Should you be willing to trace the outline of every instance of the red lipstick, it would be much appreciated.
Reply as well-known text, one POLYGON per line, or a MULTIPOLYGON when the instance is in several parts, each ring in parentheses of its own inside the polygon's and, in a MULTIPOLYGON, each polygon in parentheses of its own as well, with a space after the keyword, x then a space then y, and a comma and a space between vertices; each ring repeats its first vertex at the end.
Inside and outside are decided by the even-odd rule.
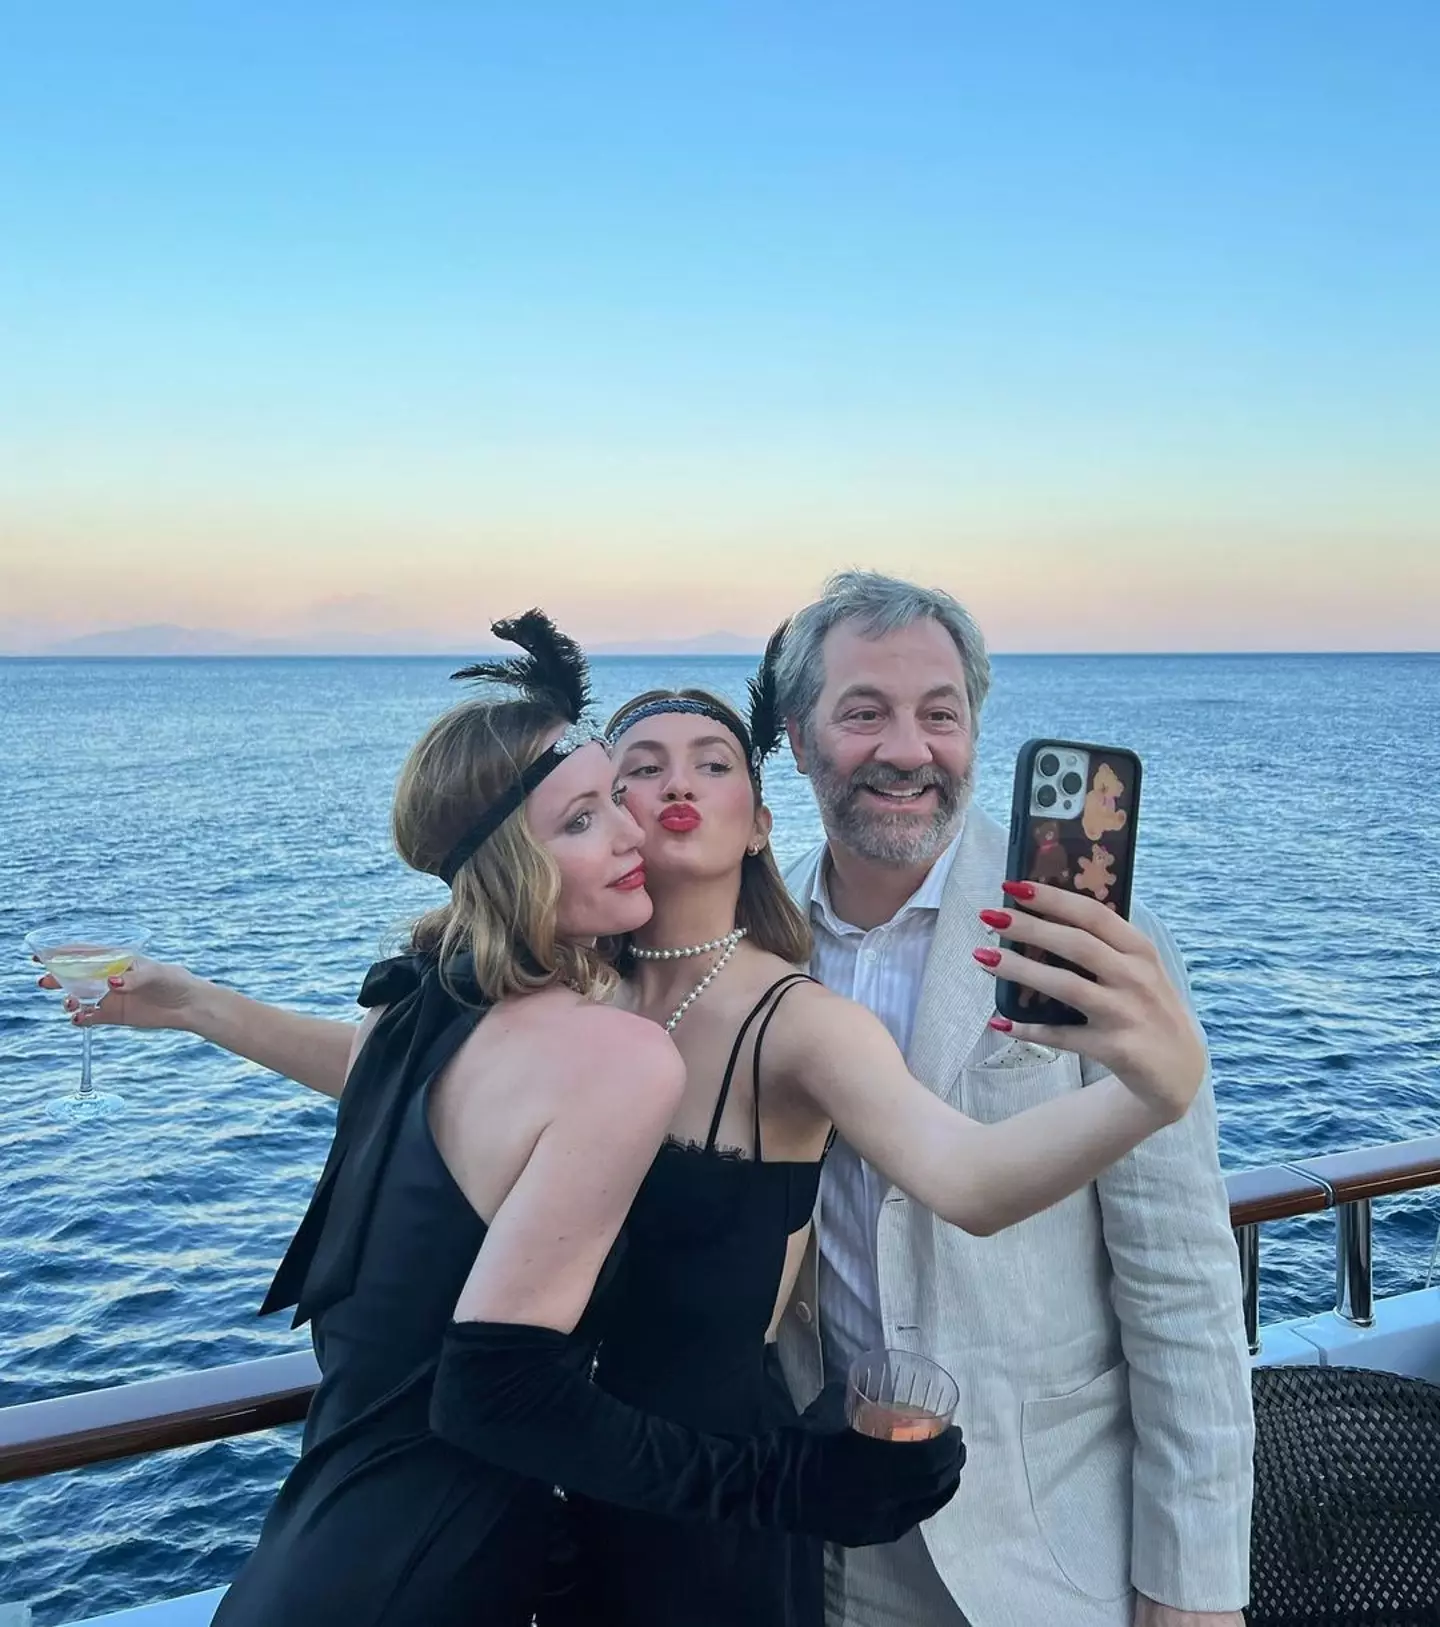
POLYGON ((697 808, 689 804, 673 804, 666 807, 658 817, 658 822, 664 829, 674 832, 686 832, 697 828, 702 822, 702 816, 697 808))
POLYGON ((646 879, 645 870, 643 864, 637 866, 610 885, 617 890, 636 890, 645 886, 646 879))

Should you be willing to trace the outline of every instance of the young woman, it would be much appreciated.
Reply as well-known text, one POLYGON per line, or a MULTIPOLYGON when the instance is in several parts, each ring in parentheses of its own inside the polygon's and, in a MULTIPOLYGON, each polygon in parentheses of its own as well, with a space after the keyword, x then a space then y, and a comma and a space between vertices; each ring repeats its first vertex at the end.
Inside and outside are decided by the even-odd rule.
MULTIPOLYGON (((990 1125, 970 1121, 916 1082, 880 1021, 796 971, 809 958, 809 927, 785 890, 769 850, 770 816, 760 796, 760 766, 777 732, 761 684, 750 724, 724 702, 702 692, 651 692, 623 706, 609 728, 618 787, 642 830, 653 916, 616 946, 623 980, 613 999, 623 1014, 646 1017, 678 1047, 687 1074, 663 1143, 638 1188, 626 1227, 627 1255, 595 1366, 596 1388, 694 1427, 744 1435, 794 1421, 771 1343, 804 1247, 824 1153, 833 1129, 910 1196, 953 1223, 982 1234, 1016 1222, 1065 1197, 1189 1106, 1204 1073, 1204 1050, 1194 1026, 1161 1001, 1141 1064, 1089 1089, 990 1125)), ((688 1527, 590 1499, 576 1483, 570 1507, 585 1558, 574 1620, 639 1627, 819 1624, 821 1620, 819 1544, 772 1531, 688 1527)), ((145 968, 126 999, 144 999, 146 1013, 224 1041, 250 1030, 242 1053, 320 1078, 325 1023, 277 1015, 169 969, 145 968)), ((1095 985, 1072 975, 1062 997, 1098 1010, 1127 959, 1149 954, 1148 941, 1093 901, 1040 888, 1032 904, 1045 920, 1017 916, 1006 936, 1041 939, 1085 965, 1102 943, 1115 957, 1095 985)), ((1100 1020, 1064 1038, 1112 1066, 1113 1033, 1100 1020)), ((1022 983, 1056 973, 1009 953, 996 969, 1022 983)))
POLYGON ((519 686, 517 699, 461 704, 433 725, 406 762, 394 803, 394 841, 405 863, 449 882, 450 900, 415 926, 409 955, 374 968, 360 996, 369 1013, 353 1037, 331 1156, 266 1302, 311 1322, 322 1376, 298 1459, 214 1620, 223 1627, 443 1627, 449 1623, 529 1624, 539 1602, 558 1485, 671 1519, 824 1535, 849 1543, 889 1540, 945 1504, 957 1485, 961 1453, 957 1434, 917 1449, 815 1424, 719 1439, 619 1403, 590 1381, 596 1337, 619 1266, 621 1222, 684 1092, 684 1064, 662 1028, 603 1002, 616 976, 594 948, 596 938, 641 929, 650 913, 636 824, 616 798, 606 745, 578 724, 586 689, 578 651, 535 614, 494 629, 528 649, 524 660, 473 669, 519 686))

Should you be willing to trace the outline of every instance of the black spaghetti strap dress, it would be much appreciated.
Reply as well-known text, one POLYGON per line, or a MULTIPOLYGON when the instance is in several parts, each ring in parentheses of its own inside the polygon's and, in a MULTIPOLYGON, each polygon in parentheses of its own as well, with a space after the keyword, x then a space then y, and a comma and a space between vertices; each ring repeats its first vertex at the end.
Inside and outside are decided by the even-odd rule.
MULTIPOLYGON (((793 1423, 797 1415, 767 1333, 782 1279, 789 1239, 811 1221, 823 1164, 764 1160, 760 1127, 760 1056, 764 1033, 786 991, 809 978, 792 973, 771 986, 748 1015, 734 1042, 704 1146, 666 1141, 647 1174, 629 1214, 624 1275, 608 1302, 594 1380, 617 1397, 677 1423, 729 1435, 752 1435, 793 1423), (753 1065, 754 1101, 753 1156, 717 1146, 717 1135, 744 1040, 757 1020, 753 1065)), ((540 1617, 542 1627, 584 1623, 588 1627, 823 1627, 823 1543, 818 1539, 734 1524, 692 1525, 576 1498, 569 1503, 569 1521, 578 1550, 576 1586, 562 1611, 540 1617)))
MULTIPOLYGON (((482 1015, 450 997, 432 960, 408 956, 372 968, 359 1003, 388 1006, 360 1053, 341 1098, 334 1144, 313 1200, 271 1287, 263 1312, 296 1304, 295 1325, 309 1320, 322 1378, 305 1426, 302 1452, 264 1522, 261 1537, 213 1617, 219 1627, 526 1627, 542 1595, 544 1567, 560 1510, 552 1487, 485 1464, 436 1436, 428 1425, 430 1395, 445 1330, 487 1230, 445 1167, 431 1135, 426 1110, 429 1087, 482 1015)), ((613 1277, 614 1253, 601 1284, 613 1277)))

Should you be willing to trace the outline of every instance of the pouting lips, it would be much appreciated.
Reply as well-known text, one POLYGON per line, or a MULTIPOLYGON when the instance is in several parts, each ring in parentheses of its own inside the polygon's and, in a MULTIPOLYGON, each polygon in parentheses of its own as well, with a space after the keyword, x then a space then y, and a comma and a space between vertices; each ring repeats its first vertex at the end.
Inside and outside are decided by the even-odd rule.
POLYGON ((698 810, 687 806, 666 809, 660 815, 657 822, 667 830, 684 832, 696 828, 701 822, 701 816, 698 810))

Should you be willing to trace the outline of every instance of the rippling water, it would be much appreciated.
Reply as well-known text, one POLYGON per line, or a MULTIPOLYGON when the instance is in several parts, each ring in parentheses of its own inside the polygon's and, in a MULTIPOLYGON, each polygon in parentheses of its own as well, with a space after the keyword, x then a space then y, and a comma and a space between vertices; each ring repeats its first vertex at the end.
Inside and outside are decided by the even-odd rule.
MULTIPOLYGON (((350 1016, 360 977, 405 918, 436 899, 437 884, 406 872, 387 847, 388 804, 397 768, 424 724, 451 699, 447 663, 430 660, 0 662, 0 946, 0 1155, 5 1225, 0 1230, 0 1405, 294 1349, 303 1337, 254 1312, 324 1159, 334 1108, 305 1091, 180 1035, 99 1033, 96 1080, 125 1094, 129 1111, 113 1123, 61 1129, 42 1109, 78 1072, 79 1037, 35 986, 19 940, 35 919, 69 906, 126 908, 152 929, 153 953, 313 1013, 350 1016)), ((1015 748, 1031 733, 1054 732, 1133 745, 1147 762, 1137 890, 1168 920, 1185 950, 1212 1045, 1227 1169, 1440 1130, 1440 852, 1433 799, 1440 772, 1440 656, 1339 658, 1001 658, 983 725, 978 798, 1003 818, 1015 748)), ((216 1584, 233 1573, 298 1445, 295 1429, 0 1488, 0 1603, 29 1600, 41 1625, 216 1584)), ((1325 1307, 1331 1292, 1330 1226, 1323 1218, 1267 1231, 1263 1307, 1267 1319, 1325 1307)), ((1380 1207, 1377 1286, 1388 1293, 1423 1281, 1435 1228, 1434 1199, 1421 1193, 1380 1207)), ((600 661, 596 689, 607 704, 656 683, 701 682, 738 698, 747 661, 600 661)), ((819 836, 806 785, 781 762, 768 777, 782 862, 819 836)))

